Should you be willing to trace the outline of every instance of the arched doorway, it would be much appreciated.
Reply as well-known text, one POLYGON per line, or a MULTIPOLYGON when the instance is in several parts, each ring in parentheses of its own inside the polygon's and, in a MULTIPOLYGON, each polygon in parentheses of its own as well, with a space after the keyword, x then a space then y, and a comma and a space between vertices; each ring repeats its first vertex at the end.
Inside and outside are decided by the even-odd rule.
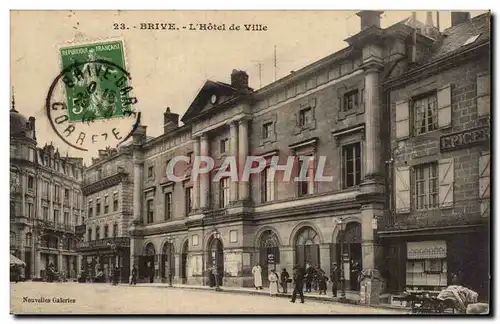
POLYGON ((215 267, 217 269, 217 273, 218 285, 222 286, 223 282, 224 270, 224 259, 223 244, 221 240, 217 238, 212 237, 208 245, 208 264, 207 268, 211 268, 215 267))
POLYGON ((296 263, 305 269, 307 265, 314 266, 320 266, 319 237, 318 233, 310 226, 306 226, 301 229, 298 233, 295 240, 295 259, 296 263))
MULTIPOLYGON (((362 268, 361 230, 361 224, 357 222, 350 222, 346 224, 343 235, 344 236, 343 252, 349 260, 349 266, 347 270, 344 265, 344 274, 346 282, 346 286, 352 290, 359 290, 359 284, 357 280, 358 275, 362 268)), ((341 252, 340 245, 342 237, 341 232, 337 237, 338 246, 336 259, 339 266, 341 263, 341 252)))
POLYGON ((173 243, 168 241, 163 244, 161 259, 161 268, 160 266, 162 281, 165 282, 169 282, 169 274, 171 274, 173 280, 175 273, 175 249, 173 243))
POLYGON ((156 252, 153 244, 152 243, 148 243, 145 248, 143 257, 142 255, 141 257, 139 273, 139 277, 148 279, 150 282, 154 281, 155 260, 155 256, 156 252))
POLYGON ((271 230, 267 230, 262 233, 260 240, 259 249, 260 263, 262 270, 262 277, 264 286, 268 286, 268 274, 270 270, 276 270, 276 264, 280 264, 280 258, 279 241, 277 236, 275 232, 271 230))

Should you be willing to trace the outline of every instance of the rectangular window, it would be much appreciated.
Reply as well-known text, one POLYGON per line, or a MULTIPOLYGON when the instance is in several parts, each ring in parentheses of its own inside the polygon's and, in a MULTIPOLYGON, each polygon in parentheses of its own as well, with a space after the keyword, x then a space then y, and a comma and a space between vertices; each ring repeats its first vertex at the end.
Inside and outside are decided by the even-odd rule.
POLYGON ((59 223, 60 221, 59 210, 55 209, 54 210, 54 221, 55 223, 59 223))
POLYGON ((88 230, 88 241, 92 241, 92 230, 90 227, 88 230))
POLYGON ((50 189, 50 183, 48 181, 44 181, 43 184, 43 197, 48 200, 49 199, 50 189))
POLYGON ((99 198, 96 202, 96 216, 99 216, 101 212, 101 204, 99 198))
POLYGON ((165 194, 165 202, 164 200, 165 211, 164 220, 168 220, 171 218, 172 210, 172 193, 170 192, 166 193, 165 194))
POLYGON ((311 108, 306 108, 299 111, 299 125, 300 127, 304 127, 308 125, 311 121, 311 108))
POLYGON ((77 225, 79 225, 79 221, 78 223, 79 219, 79 216, 77 215, 75 215, 74 222, 75 227, 77 225))
POLYGON ((27 214, 28 218, 32 218, 33 216, 33 204, 29 202, 26 204, 27 210, 27 214))
POLYGON ((28 176, 28 188, 29 190, 33 190, 34 188, 34 177, 32 176, 28 176))
POLYGON ((113 196, 113 211, 117 211, 118 209, 118 193, 114 193, 113 196))
POLYGON ((42 207, 42 213, 43 219, 44 221, 48 221, 49 219, 49 211, 48 207, 44 207, 46 206, 42 207))
POLYGON ((69 224, 69 214, 68 212, 64 212, 64 221, 63 219, 64 224, 69 224))
POLYGON ((96 237, 96 240, 99 240, 101 235, 100 227, 98 226, 97 225, 95 233, 96 237))
POLYGON ((437 97, 435 93, 433 94, 413 101, 414 123, 414 135, 418 135, 426 133, 433 131, 437 129, 437 122, 438 118, 437 113, 437 97))
POLYGON ((193 161, 194 155, 193 157, 193 152, 189 152, 188 151, 187 156, 189 160, 189 164, 193 164, 194 160, 193 161))
POLYGON ((151 199, 152 200, 147 200, 147 224, 150 224, 154 222, 154 209, 153 200, 151 199))
POLYGON ((221 208, 225 208, 229 203, 230 189, 230 178, 224 178, 220 180, 219 189, 219 205, 221 208))
POLYGON ((270 167, 267 167, 262 171, 261 176, 261 201, 264 202, 268 202, 274 200, 274 180, 270 178, 270 167))
POLYGON ((271 136, 273 123, 272 122, 268 122, 263 125, 263 138, 265 139, 269 139, 271 136))
POLYGON ((105 196, 104 201, 104 214, 107 214, 109 211, 109 201, 108 196, 105 196))
POLYGON ((225 138, 220 141, 220 153, 225 153, 229 151, 229 139, 225 138))
POLYGON ((414 167, 414 191, 415 195, 414 198, 416 209, 419 210, 433 208, 438 208, 438 167, 437 163, 430 163, 428 164, 419 165, 414 167))
POLYGON ((189 187, 185 189, 185 198, 186 214, 188 214, 192 212, 192 187, 189 187))
POLYGON ((93 209, 92 202, 89 202, 88 209, 88 216, 89 218, 93 217, 93 209))
POLYGON ((64 191, 64 199, 65 201, 69 200, 69 189, 65 188, 64 191))
POLYGON ((113 227, 113 237, 117 237, 118 233, 118 224, 114 224, 113 227))
POLYGON ((98 169, 97 174, 97 180, 101 180, 103 177, 103 171, 102 169, 98 169))
POLYGON ((109 234, 109 226, 106 224, 104 227, 104 238, 108 238, 109 234))
MULTIPOLYGON (((298 196, 302 196, 310 194, 309 189, 310 188, 308 179, 306 178, 309 178, 310 170, 309 168, 308 168, 304 178, 297 182, 298 186, 298 196)), ((298 164, 298 170, 297 174, 298 178, 303 176, 300 174, 303 165, 306 161, 300 160, 298 164)))
POLYGON ((344 94, 344 102, 343 111, 345 112, 349 112, 357 109, 359 104, 358 101, 358 91, 356 88, 356 90, 348 92, 349 93, 344 94))
POLYGON ((357 186, 361 183, 361 143, 356 143, 348 145, 342 147, 342 160, 343 164, 342 173, 343 187, 346 188, 357 186))
POLYGON ((147 170, 147 174, 148 178, 149 179, 153 177, 153 166, 149 166, 147 170))

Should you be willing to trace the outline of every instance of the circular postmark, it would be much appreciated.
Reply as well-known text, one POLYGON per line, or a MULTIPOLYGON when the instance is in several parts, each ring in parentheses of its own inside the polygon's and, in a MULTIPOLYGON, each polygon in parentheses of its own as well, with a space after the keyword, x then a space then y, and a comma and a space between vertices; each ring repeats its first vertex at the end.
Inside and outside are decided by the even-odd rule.
POLYGON ((83 151, 88 151, 88 145, 111 146, 116 146, 128 140, 140 123, 140 113, 132 106, 138 102, 137 98, 131 95, 132 87, 128 84, 132 77, 122 66, 109 60, 101 59, 94 59, 84 61, 72 60, 53 81, 49 89, 46 99, 45 108, 51 127, 61 140, 71 147, 83 151))

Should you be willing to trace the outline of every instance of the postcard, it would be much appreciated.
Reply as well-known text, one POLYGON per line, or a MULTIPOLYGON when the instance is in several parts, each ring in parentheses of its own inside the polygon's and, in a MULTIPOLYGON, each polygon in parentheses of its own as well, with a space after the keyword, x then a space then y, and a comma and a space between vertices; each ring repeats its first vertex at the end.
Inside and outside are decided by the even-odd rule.
POLYGON ((489 314, 490 295, 491 155, 491 13, 487 11, 396 11, 392 10, 323 11, 39 11, 11 10, 10 205, 10 259, 11 315, 57 314, 176 315, 222 314, 271 315, 308 314, 338 315, 489 314))

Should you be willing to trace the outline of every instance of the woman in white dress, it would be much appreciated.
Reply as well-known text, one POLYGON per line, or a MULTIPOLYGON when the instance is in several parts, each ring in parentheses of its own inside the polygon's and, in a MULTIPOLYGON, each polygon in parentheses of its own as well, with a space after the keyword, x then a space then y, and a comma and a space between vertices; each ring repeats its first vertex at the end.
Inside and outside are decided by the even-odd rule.
POLYGON ((270 293, 270 296, 274 297, 277 295, 278 291, 278 276, 275 271, 276 270, 271 270, 270 275, 269 273, 268 279, 270 283, 269 289, 270 293))

